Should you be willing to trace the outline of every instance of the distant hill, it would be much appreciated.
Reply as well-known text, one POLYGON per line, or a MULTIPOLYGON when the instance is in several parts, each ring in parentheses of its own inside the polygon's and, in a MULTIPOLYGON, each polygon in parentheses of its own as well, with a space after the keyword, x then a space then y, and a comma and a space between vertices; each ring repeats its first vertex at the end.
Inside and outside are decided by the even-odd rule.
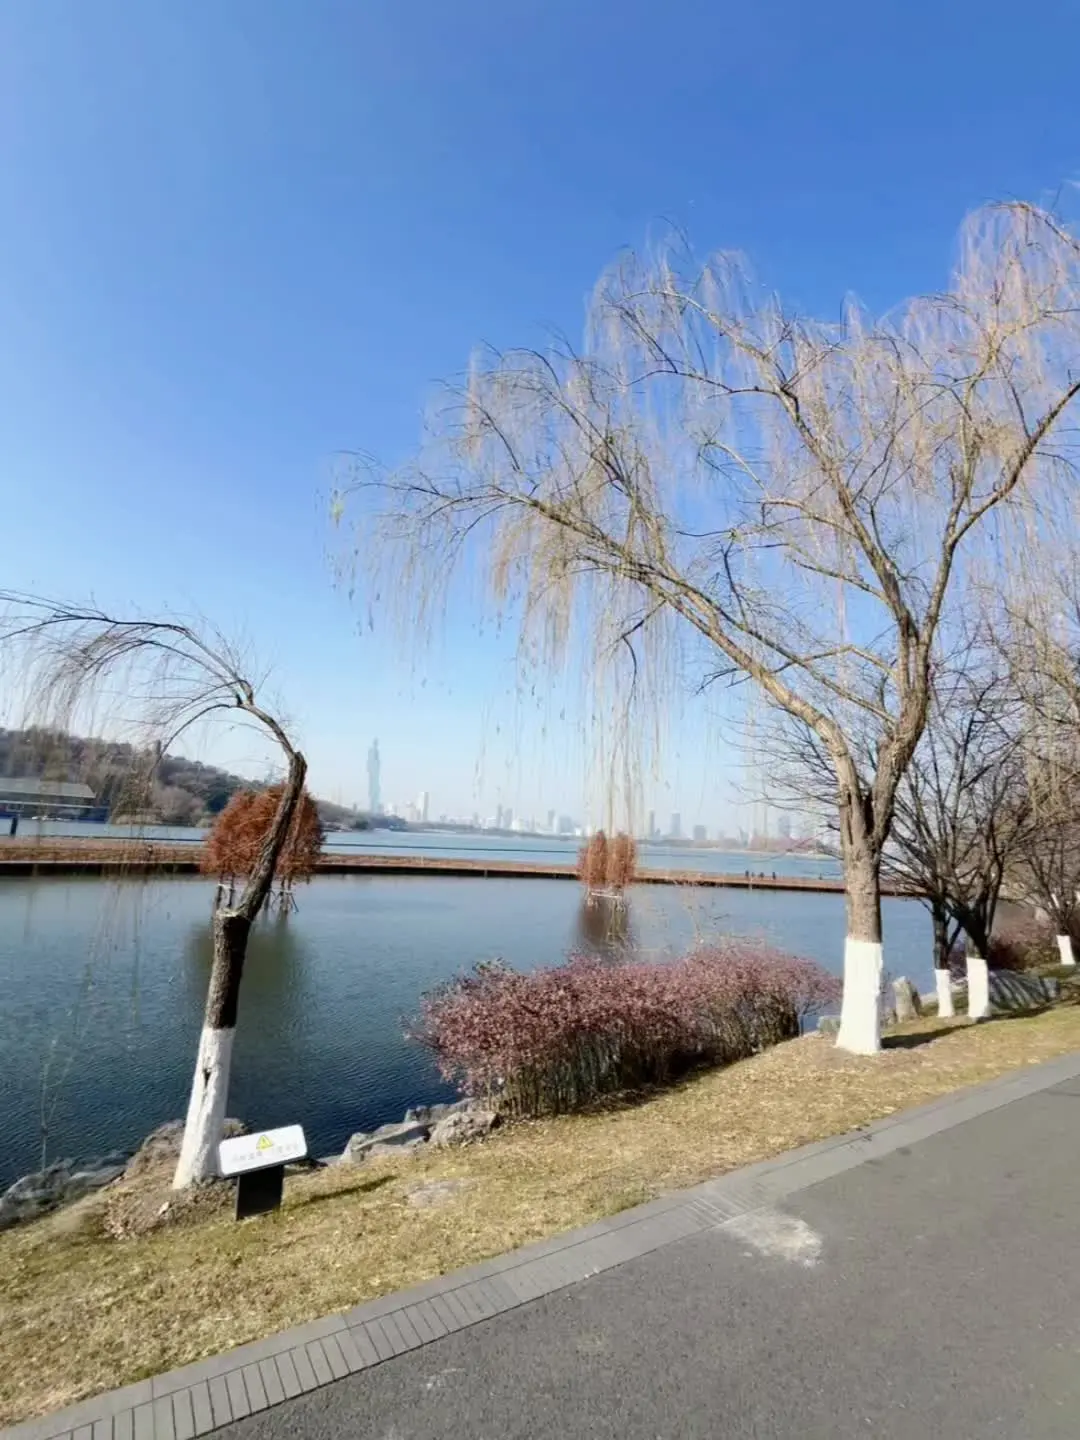
MULTIPOLYGON (((131 813, 169 825, 199 825, 212 819, 238 790, 260 788, 271 781, 253 782, 214 766, 166 753, 138 749, 129 744, 91 739, 36 727, 20 730, 0 729, 0 777, 22 776, 84 782, 94 790, 97 801, 115 819, 131 813)), ((351 810, 328 801, 316 801, 324 824, 366 829, 366 820, 351 810)))

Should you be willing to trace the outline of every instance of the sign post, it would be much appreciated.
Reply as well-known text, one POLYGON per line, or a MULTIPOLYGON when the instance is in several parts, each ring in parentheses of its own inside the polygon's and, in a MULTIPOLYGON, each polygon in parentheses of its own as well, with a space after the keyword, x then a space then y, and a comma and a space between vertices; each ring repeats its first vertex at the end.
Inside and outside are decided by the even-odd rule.
POLYGON ((238 1176, 235 1219, 240 1220, 279 1208, 282 1199, 285 1164, 307 1156, 306 1140, 301 1125, 292 1125, 223 1140, 219 1146, 219 1163, 222 1176, 238 1176))

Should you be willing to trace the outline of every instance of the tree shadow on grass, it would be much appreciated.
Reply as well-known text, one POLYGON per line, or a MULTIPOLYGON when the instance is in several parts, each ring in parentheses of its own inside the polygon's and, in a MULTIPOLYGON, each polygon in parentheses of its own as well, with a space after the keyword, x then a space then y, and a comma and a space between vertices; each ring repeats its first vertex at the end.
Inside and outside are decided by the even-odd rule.
POLYGON ((916 1032, 886 1035, 882 1037, 882 1049, 912 1049, 973 1026, 995 1025, 1004 1021, 1035 1018, 1061 1006, 1047 1004, 992 1015, 981 1020, 973 1021, 959 1015, 952 1024, 941 1023, 933 1028, 916 1032))
POLYGON ((323 1203, 346 1196, 371 1193, 388 1184, 396 1178, 394 1174, 390 1173, 365 1179, 359 1179, 353 1184, 331 1190, 310 1194, 291 1202, 289 1209, 300 1209, 323 1203))

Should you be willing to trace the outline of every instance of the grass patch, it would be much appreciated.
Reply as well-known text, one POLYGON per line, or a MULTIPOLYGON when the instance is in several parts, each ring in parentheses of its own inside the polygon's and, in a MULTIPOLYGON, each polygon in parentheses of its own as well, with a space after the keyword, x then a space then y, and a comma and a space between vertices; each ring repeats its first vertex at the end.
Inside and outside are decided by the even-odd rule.
POLYGON ((858 1126, 1014 1068, 1080 1048, 1080 1007, 1069 1004, 1030 1016, 972 1024, 929 1016, 894 1031, 884 1055, 868 1060, 845 1056, 817 1035, 788 1043, 723 1070, 693 1076, 673 1090, 599 1108, 594 1114, 515 1124, 478 1146, 288 1178, 283 1210, 237 1226, 220 1202, 184 1208, 152 1232, 117 1240, 124 1215, 168 1199, 166 1171, 126 1182, 34 1225, 0 1233, 0 1425, 40 1413, 454 1269, 631 1206, 660 1193, 858 1126), (407 1193, 425 1180, 468 1178, 439 1205, 413 1206, 407 1193))

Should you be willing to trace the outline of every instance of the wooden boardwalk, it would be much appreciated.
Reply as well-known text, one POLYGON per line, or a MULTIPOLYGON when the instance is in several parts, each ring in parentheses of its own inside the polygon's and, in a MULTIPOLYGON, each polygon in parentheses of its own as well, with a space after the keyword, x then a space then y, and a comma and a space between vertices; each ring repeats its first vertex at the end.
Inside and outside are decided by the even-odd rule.
MULTIPOLYGON (((200 844, 93 839, 31 840, 4 838, 0 840, 0 876, 43 874, 121 875, 190 874, 199 872, 200 844)), ((340 852, 328 851, 319 859, 319 874, 422 875, 488 878, 502 877, 576 881, 575 866, 494 858, 482 859, 340 852)), ((796 876, 656 870, 642 870, 634 883, 707 888, 843 893, 843 883, 840 879, 796 876)), ((905 895, 900 889, 882 887, 884 895, 905 895)))

